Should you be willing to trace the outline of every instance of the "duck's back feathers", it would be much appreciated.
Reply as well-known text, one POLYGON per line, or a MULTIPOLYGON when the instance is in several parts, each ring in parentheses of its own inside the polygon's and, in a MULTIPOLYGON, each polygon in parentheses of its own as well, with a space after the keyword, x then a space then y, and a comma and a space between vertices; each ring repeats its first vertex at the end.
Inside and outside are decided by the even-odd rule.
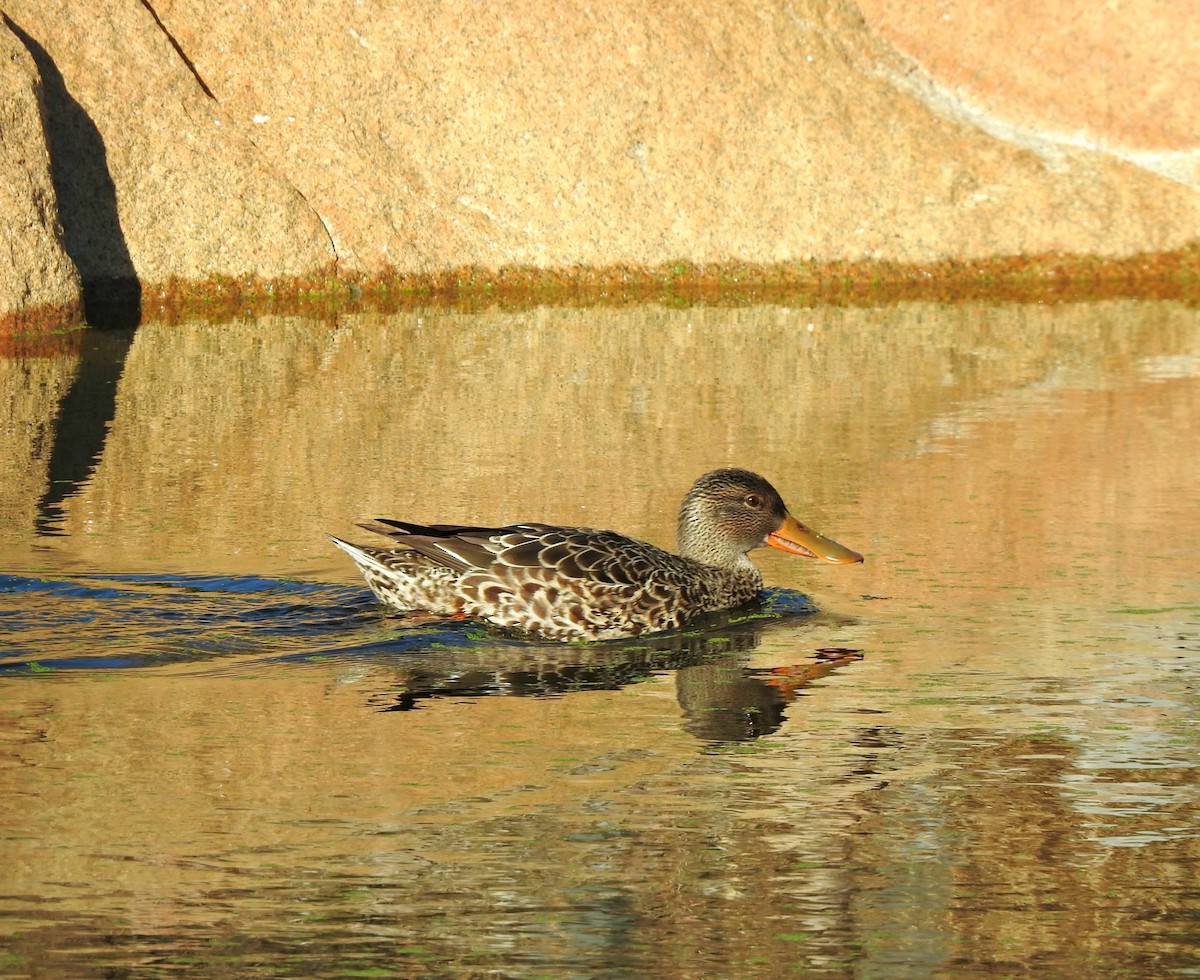
POLYGON ((518 570, 549 570, 560 579, 635 586, 656 570, 684 576, 696 573, 697 564, 653 545, 609 530, 528 523, 489 528, 457 525, 421 525, 387 519, 378 519, 358 525, 392 539, 398 548, 413 550, 434 562, 462 572, 500 567, 518 570))

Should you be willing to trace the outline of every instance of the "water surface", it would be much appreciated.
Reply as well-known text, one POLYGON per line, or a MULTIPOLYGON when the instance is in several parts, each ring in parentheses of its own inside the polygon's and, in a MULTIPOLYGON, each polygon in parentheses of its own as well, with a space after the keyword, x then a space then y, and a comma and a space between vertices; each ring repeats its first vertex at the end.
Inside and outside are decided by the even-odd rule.
POLYGON ((1200 712, 1200 317, 1183 304, 1119 301, 1061 305, 528 309, 170 323, 7 346, 0 365, 0 693, 0 976, 669 976, 1194 975, 1200 972, 1200 712), (699 472, 732 463, 767 474, 799 517, 868 556, 864 566, 822 566, 773 552, 760 554, 770 590, 762 606, 646 642, 559 647, 468 624, 386 617, 323 532, 351 535, 363 516, 480 523, 533 519, 611 527, 669 546, 678 498, 699 472))

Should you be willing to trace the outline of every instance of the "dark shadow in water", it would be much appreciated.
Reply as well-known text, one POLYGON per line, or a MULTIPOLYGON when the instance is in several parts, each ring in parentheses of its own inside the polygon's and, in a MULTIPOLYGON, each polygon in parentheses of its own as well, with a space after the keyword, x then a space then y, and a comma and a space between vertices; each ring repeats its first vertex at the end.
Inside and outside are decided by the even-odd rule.
POLYGON ((70 389, 62 400, 53 429, 53 439, 48 468, 48 487, 39 502, 35 528, 39 535, 62 535, 63 502, 79 490, 90 476, 102 453, 110 424, 115 416, 117 387, 133 337, 133 330, 109 330, 104 332, 91 332, 83 339, 78 369, 70 389))
POLYGON ((107 164, 106 150, 101 134, 84 109, 69 92, 60 71, 47 51, 5 14, 2 21, 23 43, 33 60, 41 77, 44 109, 43 124, 61 226, 63 248, 82 276, 84 310, 88 324, 101 329, 133 329, 141 318, 141 289, 120 225, 115 188, 107 164))

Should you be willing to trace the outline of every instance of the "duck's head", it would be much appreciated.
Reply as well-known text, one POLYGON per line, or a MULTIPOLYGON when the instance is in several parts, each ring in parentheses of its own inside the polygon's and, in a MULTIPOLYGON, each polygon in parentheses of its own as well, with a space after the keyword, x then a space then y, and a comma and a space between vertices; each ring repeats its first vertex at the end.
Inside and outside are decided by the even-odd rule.
POLYGON ((681 555, 719 567, 730 567, 744 562, 748 550, 765 545, 794 554, 835 563, 851 563, 864 561, 861 555, 810 529, 791 516, 777 491, 762 477, 743 469, 728 468, 710 472, 700 477, 688 492, 681 506, 677 530, 678 551, 681 555))

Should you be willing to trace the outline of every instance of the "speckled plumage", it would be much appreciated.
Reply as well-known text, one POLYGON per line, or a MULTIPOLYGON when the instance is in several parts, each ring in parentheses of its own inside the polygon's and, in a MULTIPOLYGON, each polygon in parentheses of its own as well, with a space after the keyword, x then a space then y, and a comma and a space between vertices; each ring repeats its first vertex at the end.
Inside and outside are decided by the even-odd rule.
POLYGON ((861 561, 861 556, 805 528, 789 516, 777 492, 764 479, 744 470, 718 470, 701 477, 684 498, 678 521, 679 555, 611 531, 528 523, 488 528, 448 525, 421 525, 381 519, 360 526, 395 540, 392 548, 362 547, 330 536, 355 561, 373 591, 383 603, 403 611, 422 610, 438 615, 464 615, 555 640, 595 640, 625 637, 674 628, 702 613, 731 608, 753 599, 762 588, 762 576, 746 555, 751 548, 764 544, 834 562, 861 561))

